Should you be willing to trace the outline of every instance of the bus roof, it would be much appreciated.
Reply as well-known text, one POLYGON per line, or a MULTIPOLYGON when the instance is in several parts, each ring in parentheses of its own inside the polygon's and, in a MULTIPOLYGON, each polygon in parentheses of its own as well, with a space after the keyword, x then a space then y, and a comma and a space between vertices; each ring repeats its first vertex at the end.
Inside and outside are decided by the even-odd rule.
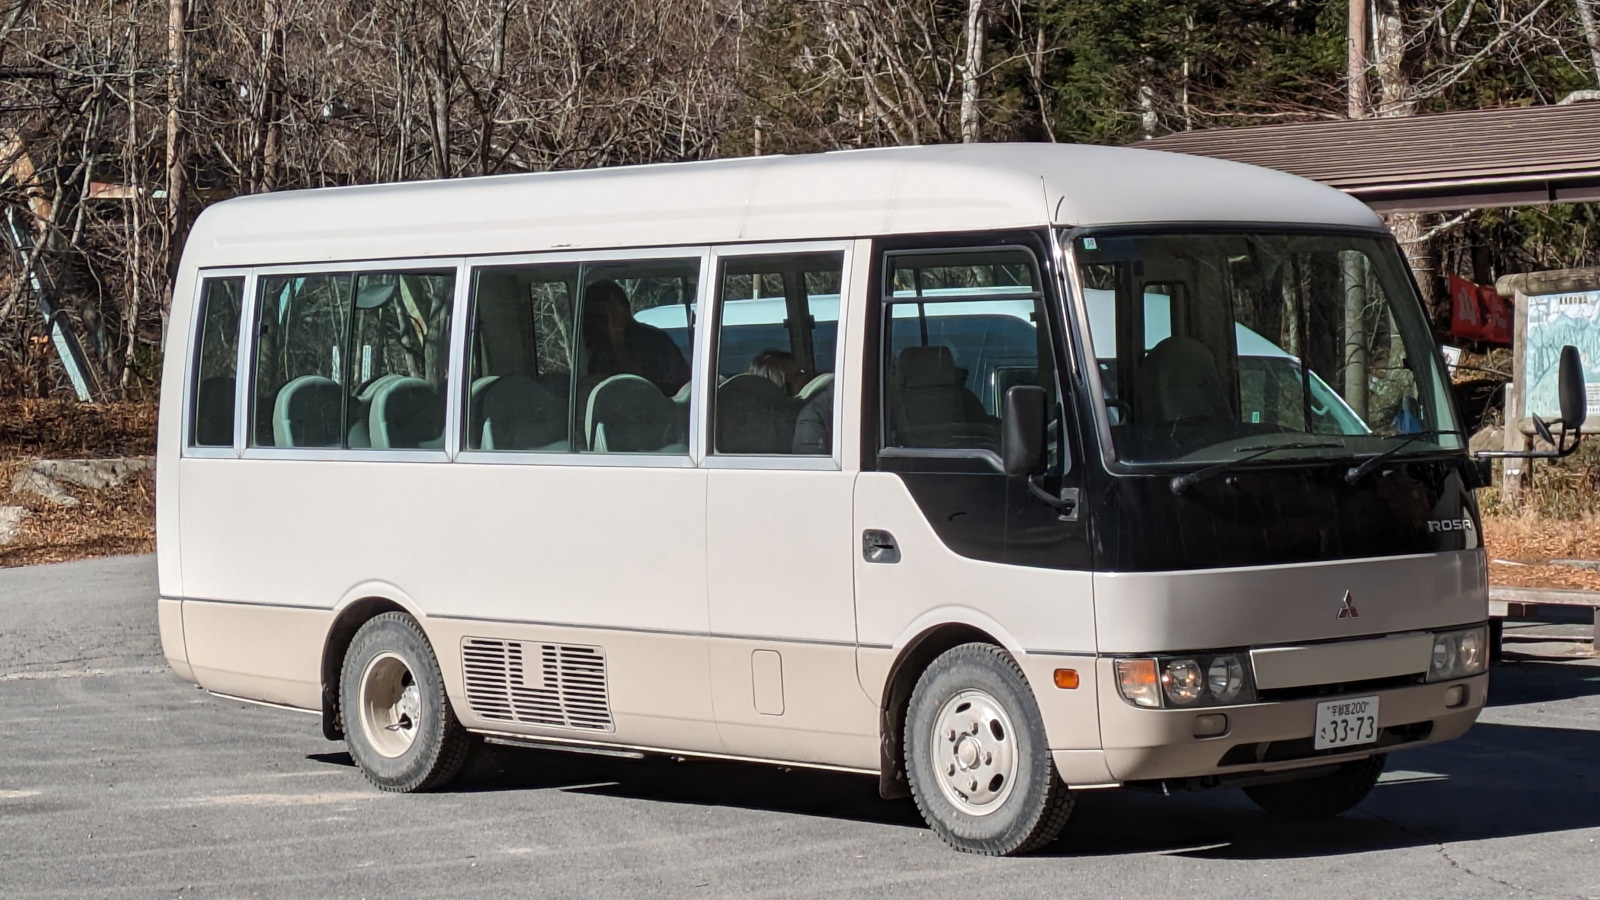
POLYGON ((853 237, 901 233, 935 233, 1045 226, 1215 222, 1299 223, 1382 229, 1381 222, 1366 206, 1336 190, 1285 173, 1214 159, 1128 148, 1014 143, 907 147, 496 176, 282 192, 231 199, 207 208, 190 232, 186 264, 200 267, 853 237))

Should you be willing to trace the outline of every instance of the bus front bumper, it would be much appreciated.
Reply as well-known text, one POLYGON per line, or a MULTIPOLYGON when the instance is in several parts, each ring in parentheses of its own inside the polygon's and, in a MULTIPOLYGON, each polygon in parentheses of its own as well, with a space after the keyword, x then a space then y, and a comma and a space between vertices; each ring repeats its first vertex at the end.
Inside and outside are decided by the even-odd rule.
POLYGON ((1477 718, 1486 700, 1488 674, 1443 682, 1236 706, 1178 710, 1135 708, 1121 697, 1107 671, 1099 678, 1101 730, 1105 763, 1114 779, 1122 783, 1272 773, 1321 766, 1391 751, 1435 744, 1461 736, 1477 718), (1318 705, 1327 701, 1371 696, 1379 698, 1378 739, 1372 743, 1317 750, 1313 747, 1318 705), (1217 735, 1196 736, 1216 727, 1216 719, 1196 724, 1200 716, 1226 716, 1225 729, 1217 735), (1452 688, 1464 687, 1464 698, 1452 688))

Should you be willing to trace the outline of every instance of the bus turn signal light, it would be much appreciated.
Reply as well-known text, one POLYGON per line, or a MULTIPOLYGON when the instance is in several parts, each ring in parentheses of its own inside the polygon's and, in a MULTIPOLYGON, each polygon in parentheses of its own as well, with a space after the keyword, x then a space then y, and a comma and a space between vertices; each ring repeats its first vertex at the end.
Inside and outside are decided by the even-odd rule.
POLYGON ((1063 689, 1078 689, 1080 682, 1079 673, 1074 669, 1056 669, 1054 672, 1054 682, 1057 687, 1063 689))

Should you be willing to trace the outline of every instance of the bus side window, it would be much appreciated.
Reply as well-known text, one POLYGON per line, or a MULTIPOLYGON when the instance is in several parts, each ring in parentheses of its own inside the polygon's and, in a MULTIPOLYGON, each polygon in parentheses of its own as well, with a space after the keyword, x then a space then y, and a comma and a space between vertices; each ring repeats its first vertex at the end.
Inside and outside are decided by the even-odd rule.
POLYGON ((842 251, 724 258, 719 272, 716 360, 719 382, 713 398, 713 450, 719 454, 768 455, 831 455, 835 401, 833 373, 843 258, 842 251))
POLYGON ((232 447, 234 434, 237 351, 244 277, 206 279, 202 287, 192 383, 190 447, 232 447))
POLYGON ((352 274, 342 273, 261 276, 258 282, 258 307, 251 447, 342 447, 344 431, 340 383, 344 377, 344 346, 348 330, 352 274))
POLYGON ((450 321, 455 279, 454 272, 382 272, 357 274, 355 281, 351 347, 348 357, 347 446, 354 448, 393 449, 442 449, 446 398, 450 321))
POLYGON ((471 450, 539 452, 568 452, 571 448, 569 433, 573 344, 572 296, 580 272, 576 263, 482 269, 475 272, 465 448, 471 450))
POLYGON ((692 343, 680 344, 664 327, 669 324, 681 325, 692 339, 700 259, 668 259, 584 264, 581 275, 578 320, 579 377, 575 393, 574 417, 580 428, 574 442, 580 450, 602 453, 687 454, 692 343))
POLYGON ((999 451, 1000 419, 1006 389, 1019 384, 1052 385, 1048 353, 1041 358, 1039 326, 1045 320, 1036 265, 1027 251, 1011 249, 892 254, 886 259, 884 383, 886 447, 999 451))
POLYGON ((454 271, 414 272, 379 271, 270 275, 259 278, 251 446, 376 449, 442 449, 454 271))

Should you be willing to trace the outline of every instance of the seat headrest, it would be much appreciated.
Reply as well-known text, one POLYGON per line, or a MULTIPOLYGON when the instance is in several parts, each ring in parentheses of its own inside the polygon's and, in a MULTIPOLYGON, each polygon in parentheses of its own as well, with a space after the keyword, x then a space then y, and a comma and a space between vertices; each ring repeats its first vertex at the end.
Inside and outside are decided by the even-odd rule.
POLYGON ((953 386, 956 382, 956 372, 952 354, 949 348, 944 346, 914 346, 903 348, 898 357, 898 372, 901 385, 907 388, 942 386, 953 386))
POLYGON ((1192 418, 1226 421, 1231 415, 1212 352, 1200 341, 1184 336, 1172 336, 1163 340, 1148 352, 1139 371, 1138 382, 1142 404, 1154 421, 1168 422, 1192 418))

